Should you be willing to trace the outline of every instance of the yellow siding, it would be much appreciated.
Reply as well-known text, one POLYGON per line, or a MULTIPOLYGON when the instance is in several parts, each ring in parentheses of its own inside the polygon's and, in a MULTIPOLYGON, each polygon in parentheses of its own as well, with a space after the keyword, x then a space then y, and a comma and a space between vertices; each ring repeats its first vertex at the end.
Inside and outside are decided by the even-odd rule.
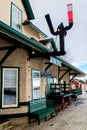
POLYGON ((10 0, 0 0, 0 20, 3 21, 3 22, 8 24, 9 26, 10 24, 10 0))
MULTIPOLYGON (((23 13, 23 16, 22 23, 26 20, 27 20, 27 16, 23 5, 21 1, 22 0, 0 0, 0 21, 4 22, 5 23, 10 26, 10 22, 11 8, 11 2, 15 4, 23 13)), ((23 26, 22 24, 22 32, 22 33, 30 38, 32 38, 32 37, 36 39, 37 40, 42 39, 45 37, 43 36, 33 28, 28 25, 23 26)))
MULTIPOLYGON (((63 76, 62 80, 66 81, 67 85, 69 82, 69 72, 63 76)), ((60 71, 60 76, 62 76, 67 70, 67 68, 66 67, 62 67, 61 65, 61 70, 66 70, 64 71, 60 71)))

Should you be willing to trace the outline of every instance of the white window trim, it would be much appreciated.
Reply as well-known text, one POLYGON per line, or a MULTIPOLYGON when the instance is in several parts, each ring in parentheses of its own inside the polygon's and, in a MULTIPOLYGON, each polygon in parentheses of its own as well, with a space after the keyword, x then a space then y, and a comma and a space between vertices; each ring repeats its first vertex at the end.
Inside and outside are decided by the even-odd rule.
POLYGON ((22 11, 13 3, 11 3, 11 24, 12 28, 13 28, 18 31, 21 32, 22 32, 22 11), (20 19, 16 19, 15 17, 17 16, 13 17, 13 10, 15 7, 16 11, 20 12, 20 19), (13 23, 14 22, 16 27, 19 27, 20 25, 20 29, 18 28, 14 28, 13 23), (17 22, 17 20, 18 20, 18 21, 17 22))
POLYGON ((18 68, 3 68, 3 72, 2 85, 2 106, 3 108, 8 107, 17 107, 18 105, 18 68), (17 75, 16 80, 17 78, 16 82, 16 86, 14 86, 4 87, 4 71, 7 70, 16 70, 17 72, 17 73, 16 77, 17 75), (16 104, 14 104, 4 105, 4 88, 16 88, 16 104))
MULTIPOLYGON (((41 98, 41 77, 39 77, 40 79, 40 85, 36 87, 35 86, 36 90, 36 93, 34 89, 33 82, 33 76, 32 78, 32 98, 33 100, 38 99, 40 99, 41 98), (40 89, 37 88, 39 88, 40 86, 40 89), (40 95, 37 94, 39 93, 40 95), (38 92, 40 91, 40 93, 38 92), (39 97, 36 97, 37 96, 39 97)), ((32 69, 32 74, 34 70, 35 71, 36 71, 40 73, 40 70, 32 69)))

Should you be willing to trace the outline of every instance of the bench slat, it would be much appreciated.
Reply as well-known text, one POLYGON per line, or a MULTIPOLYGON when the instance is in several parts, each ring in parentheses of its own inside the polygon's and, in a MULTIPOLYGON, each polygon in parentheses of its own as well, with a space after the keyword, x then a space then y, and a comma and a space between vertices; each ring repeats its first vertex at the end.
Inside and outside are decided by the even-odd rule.
POLYGON ((39 115, 45 113, 47 113, 51 111, 51 112, 55 110, 52 108, 44 108, 44 109, 36 111, 37 112, 33 112, 34 114, 38 114, 39 115))
POLYGON ((39 111, 38 110, 46 108, 46 99, 44 97, 43 99, 35 100, 30 101, 30 111, 31 113, 35 111, 39 111))

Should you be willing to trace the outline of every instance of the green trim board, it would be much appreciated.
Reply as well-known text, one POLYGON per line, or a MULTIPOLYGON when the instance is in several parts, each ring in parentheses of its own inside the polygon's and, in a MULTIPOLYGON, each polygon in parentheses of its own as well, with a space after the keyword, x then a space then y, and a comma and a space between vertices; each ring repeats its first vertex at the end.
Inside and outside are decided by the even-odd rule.
POLYGON ((53 38, 49 39, 51 40, 52 47, 53 47, 55 51, 59 51, 58 50, 55 43, 53 38))
MULTIPOLYGON (((2 105, 2 93, 1 95, 2 91, 2 86, 1 88, 2 84, 2 76, 0 76, 0 109, 2 105)), ((2 75, 1 66, 0 68, 0 75, 2 75)))
POLYGON ((76 80, 82 84, 86 84, 87 83, 82 80, 76 80))
POLYGON ((31 6, 29 0, 21 0, 25 9, 27 16, 28 19, 30 20, 35 19, 31 6))
POLYGON ((70 64, 70 63, 66 61, 62 58, 58 56, 56 56, 57 59, 61 61, 61 63, 63 63, 66 67, 70 68, 76 72, 81 74, 86 75, 85 73, 74 66, 70 64))
POLYGON ((47 35, 44 33, 37 27, 31 22, 29 22, 29 25, 33 28, 38 32, 44 36, 46 39, 47 35))
POLYGON ((19 107, 22 106, 29 106, 29 101, 25 101, 27 102, 19 102, 19 107))
POLYGON ((29 112, 24 112, 26 113, 17 113, 13 114, 9 113, 11 114, 6 114, 0 115, 0 119, 2 119, 6 118, 4 119, 9 118, 17 118, 24 117, 28 116, 29 112))
MULTIPOLYGON (((2 35, 9 37, 11 39, 17 40, 20 44, 21 42, 21 45, 24 45, 28 47, 32 47, 40 51, 41 52, 45 53, 50 52, 50 51, 39 43, 39 42, 32 39, 31 39, 23 34, 19 32, 7 25, 1 21, 0 22, 0 34, 4 34, 2 35)), ((58 56, 54 57, 61 61, 64 65, 70 68, 72 68, 72 70, 73 70, 84 75, 86 74, 69 63, 67 62, 62 58, 58 56)), ((57 48, 54 47, 56 51, 57 48)), ((54 44, 54 41, 51 42, 54 44)), ((4 38, 6 39, 5 36, 4 38)))
POLYGON ((20 105, 19 106, 20 101, 20 67, 16 67, 18 68, 18 108, 20 105))
POLYGON ((38 41, 31 39, 23 34, 17 31, 6 24, 1 21, 0 22, 0 34, 3 34, 5 36, 10 37, 8 38, 16 40, 23 45, 30 47, 32 47, 36 49, 45 53, 45 52, 49 52, 49 50, 47 49, 38 42, 38 41))
POLYGON ((55 43, 53 38, 46 38, 42 40, 39 40, 39 42, 40 42, 44 45, 48 44, 50 42, 52 46, 51 50, 52 48, 54 51, 58 51, 58 50, 55 43))

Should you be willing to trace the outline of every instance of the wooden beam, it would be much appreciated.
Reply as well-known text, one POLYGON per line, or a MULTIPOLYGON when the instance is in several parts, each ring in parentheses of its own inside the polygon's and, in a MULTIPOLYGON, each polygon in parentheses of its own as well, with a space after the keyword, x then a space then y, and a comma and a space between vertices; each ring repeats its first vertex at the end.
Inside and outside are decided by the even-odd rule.
POLYGON ((71 80, 75 79, 73 78, 77 76, 77 74, 76 72, 70 80, 71 83, 71 80))
POLYGON ((12 48, 16 46, 6 46, 4 47, 0 47, 0 51, 3 50, 11 49, 12 48))
POLYGON ((14 46, 10 48, 1 60, 0 63, 0 67, 8 57, 8 56, 18 47, 14 46))
POLYGON ((59 82, 68 72, 72 69, 67 69, 67 71, 59 78, 59 82))
POLYGON ((50 63, 44 63, 49 65, 45 68, 45 71, 48 71, 46 70, 54 64, 52 63, 48 62, 50 63))

